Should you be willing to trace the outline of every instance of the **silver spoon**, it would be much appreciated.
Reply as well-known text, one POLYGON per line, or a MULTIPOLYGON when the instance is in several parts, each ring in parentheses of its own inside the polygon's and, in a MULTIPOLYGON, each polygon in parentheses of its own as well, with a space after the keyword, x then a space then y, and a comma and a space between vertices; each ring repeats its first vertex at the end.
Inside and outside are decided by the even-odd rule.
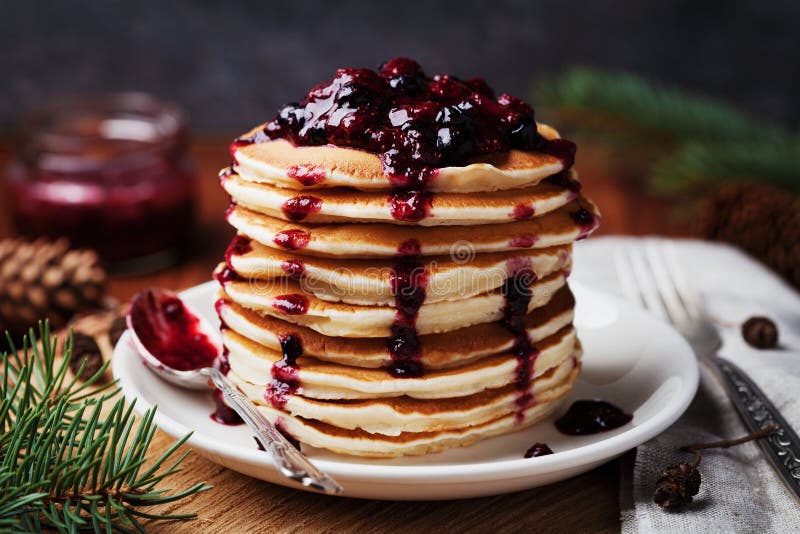
POLYGON ((139 293, 133 300, 126 316, 127 326, 136 349, 148 368, 165 380, 180 387, 195 390, 209 389, 209 379, 222 393, 224 398, 255 434, 255 438, 270 455, 281 474, 308 487, 331 494, 340 494, 343 488, 328 475, 317 468, 284 437, 255 407, 222 372, 212 366, 188 370, 178 370, 168 366, 147 349, 141 339, 142 332, 168 328, 164 312, 157 308, 156 302, 164 298, 177 299, 183 306, 187 313, 198 320, 197 326, 199 333, 204 334, 220 356, 223 349, 218 331, 195 310, 184 303, 172 292, 156 289, 149 289, 139 293), (141 318, 141 314, 132 314, 135 306, 148 308, 145 312, 152 319, 149 323, 141 318))

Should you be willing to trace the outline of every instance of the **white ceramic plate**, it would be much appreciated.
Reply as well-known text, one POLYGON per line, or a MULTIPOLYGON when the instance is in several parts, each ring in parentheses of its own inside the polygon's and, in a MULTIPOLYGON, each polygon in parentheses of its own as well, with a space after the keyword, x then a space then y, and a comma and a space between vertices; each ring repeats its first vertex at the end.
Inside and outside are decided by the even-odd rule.
MULTIPOLYGON (((578 303, 575 322, 584 347, 583 370, 574 390, 556 415, 531 428, 442 453, 389 460, 379 460, 345 456, 303 445, 303 452, 344 486, 344 496, 378 499, 399 499, 420 500, 465 498, 511 492, 560 481, 589 470, 656 436, 674 422, 688 406, 698 386, 698 367, 692 351, 683 338, 669 326, 648 314, 616 299, 573 282, 572 286, 578 303), (608 432, 579 437, 562 435, 553 428, 553 419, 565 411, 572 400, 594 398, 610 401, 635 415, 631 424, 608 432), (523 454, 533 442, 546 442, 556 454, 524 460, 523 454)), ((301 488, 279 475, 266 454, 258 449, 246 426, 223 426, 209 419, 214 406, 210 394, 180 390, 159 379, 144 366, 124 335, 115 349, 112 369, 129 401, 135 399, 138 413, 157 404, 156 424, 165 432, 178 438, 193 430, 189 443, 197 453, 233 470, 274 483, 301 488)), ((216 323, 213 305, 216 283, 209 282, 183 292, 181 297, 216 323)))

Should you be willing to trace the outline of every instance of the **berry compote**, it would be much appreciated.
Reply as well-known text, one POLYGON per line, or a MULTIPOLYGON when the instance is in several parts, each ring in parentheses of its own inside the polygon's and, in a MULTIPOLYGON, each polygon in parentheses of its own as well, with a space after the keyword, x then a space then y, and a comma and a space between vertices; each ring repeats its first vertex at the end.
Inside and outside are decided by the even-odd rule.
MULTIPOLYGON (((563 139, 547 140, 538 133, 533 108, 520 99, 508 94, 495 95, 495 91, 481 78, 462 79, 449 75, 427 76, 417 62, 406 58, 394 58, 382 64, 377 71, 363 68, 340 68, 332 78, 317 85, 300 101, 285 105, 267 125, 253 135, 235 140, 231 147, 232 153, 240 146, 281 138, 286 139, 299 147, 328 144, 365 150, 379 155, 385 172, 396 188, 421 190, 439 167, 465 165, 472 159, 482 155, 518 149, 546 152, 561 160, 565 169, 574 162, 575 144, 563 139)), ((307 175, 302 173, 298 178, 303 184, 307 175)))

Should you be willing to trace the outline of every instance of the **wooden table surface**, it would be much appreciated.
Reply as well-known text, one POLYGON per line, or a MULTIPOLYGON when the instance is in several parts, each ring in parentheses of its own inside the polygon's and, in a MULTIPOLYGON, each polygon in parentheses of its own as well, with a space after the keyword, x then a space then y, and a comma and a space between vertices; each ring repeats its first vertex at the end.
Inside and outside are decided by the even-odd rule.
MULTIPOLYGON (((629 468, 632 452, 621 460, 613 461, 586 474, 549 486, 507 495, 456 501, 422 502, 394 502, 327 497, 277 486, 238 474, 193 454, 184 462, 184 470, 171 481, 176 487, 186 487, 201 480, 214 485, 215 489, 162 509, 175 512, 197 512, 197 521, 178 523, 152 523, 147 526, 152 532, 395 532, 602 532, 619 530, 619 488, 621 464, 629 468)), ((192 152, 198 167, 198 237, 192 257, 181 265, 150 275, 111 277, 109 293, 124 302, 141 288, 152 286, 181 289, 209 280, 211 271, 220 259, 233 232, 224 222, 223 215, 228 203, 216 180, 217 170, 228 163, 227 137, 205 138, 193 143, 192 152)), ((601 208, 604 215, 600 234, 685 234, 672 218, 667 202, 646 195, 615 174, 602 152, 582 146, 577 163, 586 191, 601 208)), ((14 234, 7 216, 9 199, 0 187, 0 238, 14 234)), ((164 449, 174 440, 159 431, 154 444, 154 454, 164 449)), ((0 143, 0 166, 4 167, 11 154, 10 143, 0 143)))

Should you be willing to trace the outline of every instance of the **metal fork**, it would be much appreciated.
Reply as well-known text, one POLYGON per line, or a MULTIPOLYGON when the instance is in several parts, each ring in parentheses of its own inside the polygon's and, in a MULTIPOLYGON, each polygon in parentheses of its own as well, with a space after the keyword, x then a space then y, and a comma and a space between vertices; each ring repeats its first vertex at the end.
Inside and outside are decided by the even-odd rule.
POLYGON ((722 344, 722 340, 714 324, 706 313, 702 301, 689 285, 679 262, 673 241, 645 240, 643 246, 633 245, 616 249, 614 255, 617 274, 626 298, 639 303, 652 312, 668 320, 686 338, 699 360, 710 368, 723 385, 745 426, 752 432, 777 424, 777 430, 758 442, 768 459, 789 489, 800 500, 800 439, 764 393, 741 368, 716 354, 722 344))

